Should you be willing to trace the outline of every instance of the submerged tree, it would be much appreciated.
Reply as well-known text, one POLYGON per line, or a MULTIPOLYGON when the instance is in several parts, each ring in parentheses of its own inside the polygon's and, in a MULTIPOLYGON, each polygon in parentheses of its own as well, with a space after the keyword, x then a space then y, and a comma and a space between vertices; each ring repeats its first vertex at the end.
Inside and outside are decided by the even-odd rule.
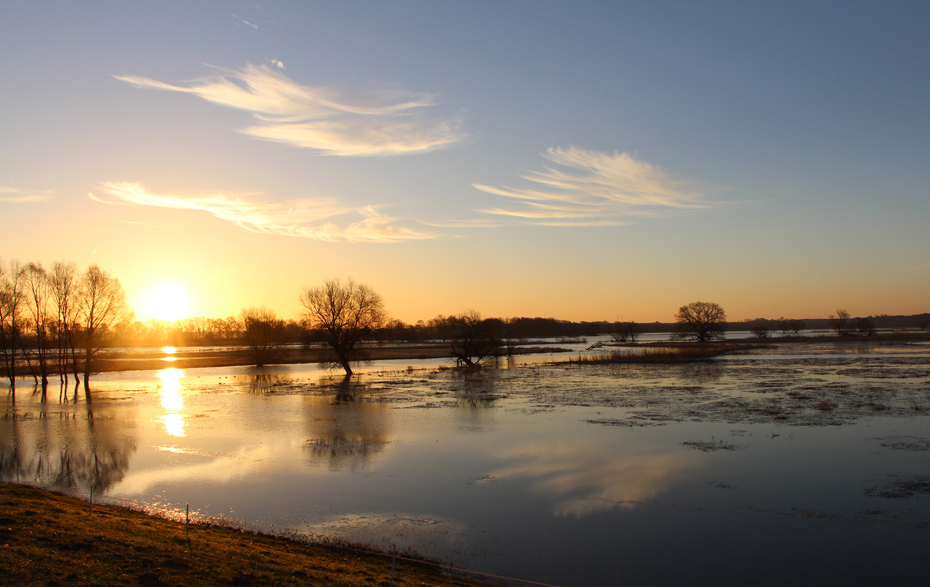
POLYGON ((89 395, 89 383, 90 375, 95 372, 95 361, 100 351, 110 346, 114 340, 117 326, 130 320, 132 313, 126 301, 125 293, 118 279, 112 277, 94 263, 86 270, 81 279, 80 300, 81 314, 83 319, 84 383, 85 393, 89 395))
POLYGON ((507 356, 510 357, 514 355, 519 345, 527 344, 527 338, 519 332, 519 325, 518 318, 512 317, 499 320, 498 326, 499 326, 500 343, 505 351, 507 356))
POLYGON ((255 365, 260 367, 265 365, 277 358, 280 348, 284 341, 284 324, 282 320, 278 319, 274 311, 266 307, 250 307, 242 310, 241 315, 243 328, 242 333, 243 338, 250 350, 255 365))
POLYGON ((726 317, 724 309, 718 304, 705 302, 693 302, 680 308, 675 318, 676 326, 675 337, 679 339, 692 339, 700 342, 724 338, 724 331, 726 327, 726 317))
POLYGON ((25 300, 24 282, 25 268, 20 262, 13 260, 6 267, 0 260, 0 356, 12 389, 15 390, 15 384, 18 350, 21 346, 23 304, 25 300))
POLYGON ((489 357, 497 355, 500 347, 500 338, 496 327, 500 324, 500 320, 488 319, 483 319, 478 311, 470 310, 458 316, 451 316, 445 319, 445 337, 450 343, 451 355, 455 358, 457 364, 471 367, 476 366, 489 357))
MULTIPOLYGON (((52 349, 50 339, 54 327, 51 322, 49 284, 49 274, 41 264, 31 263, 26 266, 24 274, 26 295, 27 300, 26 307, 34 336, 31 353, 35 357, 38 371, 32 371, 37 383, 41 380, 43 394, 48 384, 50 358, 52 349)), ((31 357, 27 362, 32 370, 31 357)), ((24 354, 28 358, 30 354, 24 349, 24 354)))
POLYGON ((757 318, 755 319, 743 321, 754 338, 765 339, 770 338, 776 328, 776 322, 765 318, 757 318))
POLYGON ((611 339, 615 342, 619 342, 624 343, 629 342, 635 344, 641 332, 641 327, 637 322, 633 321, 627 322, 617 322, 612 328, 610 333, 611 339))
POLYGON ((850 322, 850 313, 844 309, 838 309, 835 315, 830 315, 829 320, 831 327, 836 333, 839 336, 849 336, 853 331, 850 322))
POLYGON ((335 363, 343 367, 347 376, 352 374, 351 363, 365 359, 362 346, 364 340, 372 337, 382 326, 387 318, 381 296, 367 285, 359 285, 350 279, 343 285, 337 278, 325 282, 323 286, 314 288, 305 287, 300 295, 300 302, 305 309, 304 318, 307 325, 315 330, 335 355, 335 363))
POLYGON ((798 335, 806 326, 804 321, 797 319, 788 319, 783 317, 778 320, 778 327, 784 336, 787 336, 791 334, 798 335))
POLYGON ((856 333, 862 336, 875 336, 877 333, 876 327, 874 321, 868 317, 857 317, 852 322, 852 329, 854 329, 856 333))
POLYGON ((80 308, 78 303, 79 285, 76 264, 62 261, 54 262, 49 276, 51 293, 56 310, 55 333, 57 341, 58 357, 58 371, 63 383, 67 385, 68 375, 67 369, 69 360, 76 382, 79 374, 79 363, 77 357, 77 345, 76 334, 79 323, 80 308))

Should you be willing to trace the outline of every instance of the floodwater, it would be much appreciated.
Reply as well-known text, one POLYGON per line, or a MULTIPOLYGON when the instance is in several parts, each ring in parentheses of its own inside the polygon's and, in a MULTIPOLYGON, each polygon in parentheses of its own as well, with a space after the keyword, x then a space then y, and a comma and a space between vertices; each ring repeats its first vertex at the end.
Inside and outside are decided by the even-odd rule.
POLYGON ((0 479, 87 495, 93 486, 95 498, 181 516, 187 503, 196 519, 220 519, 249 528, 412 551, 462 569, 555 585, 728 584, 923 584, 930 566, 924 550, 930 538, 930 345, 821 344, 777 345, 703 363, 683 365, 550 365, 538 362, 463 372, 435 363, 386 362, 372 365, 347 382, 313 366, 175 370, 128 372, 97 377, 93 401, 59 402, 57 387, 45 403, 21 384, 14 400, 3 387, 4 414, 0 422, 0 479))

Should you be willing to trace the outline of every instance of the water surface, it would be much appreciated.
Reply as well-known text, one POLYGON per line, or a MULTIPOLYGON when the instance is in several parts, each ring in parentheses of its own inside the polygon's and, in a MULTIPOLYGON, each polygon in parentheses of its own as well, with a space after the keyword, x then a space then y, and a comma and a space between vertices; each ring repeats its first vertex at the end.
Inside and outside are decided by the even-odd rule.
POLYGON ((0 474, 3 480, 96 495, 169 513, 182 511, 187 503, 200 518, 221 518, 255 528, 354 541, 386 549, 412 550, 458 567, 558 585, 785 583, 902 583, 922 581, 929 569, 923 550, 930 532, 930 354, 927 346, 822 345, 771 347, 706 363, 674 366, 560 366, 537 364, 462 372, 432 363, 405 368, 395 362, 373 365, 347 382, 313 366, 144 371, 109 374, 95 380, 93 400, 59 403, 57 389, 46 402, 19 386, 14 402, 7 389, 0 429, 0 474))

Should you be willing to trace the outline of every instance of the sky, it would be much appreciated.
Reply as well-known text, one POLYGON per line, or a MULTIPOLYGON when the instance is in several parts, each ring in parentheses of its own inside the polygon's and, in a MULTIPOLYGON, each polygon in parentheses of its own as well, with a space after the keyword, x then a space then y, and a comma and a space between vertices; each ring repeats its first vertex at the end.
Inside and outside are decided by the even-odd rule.
POLYGON ((822 318, 846 308, 853 316, 930 312, 930 2, 552 2, 548 1, 294 2, 179 1, 69 3, 36 1, 0 4, 0 258, 49 265, 57 260, 98 265, 121 281, 138 318, 227 317, 249 306, 268 306, 284 318, 300 317, 299 292, 333 278, 367 284, 381 295, 391 316, 409 323, 474 310, 485 316, 542 316, 577 321, 672 321, 679 306, 696 301, 717 302, 731 322, 762 317, 822 318))

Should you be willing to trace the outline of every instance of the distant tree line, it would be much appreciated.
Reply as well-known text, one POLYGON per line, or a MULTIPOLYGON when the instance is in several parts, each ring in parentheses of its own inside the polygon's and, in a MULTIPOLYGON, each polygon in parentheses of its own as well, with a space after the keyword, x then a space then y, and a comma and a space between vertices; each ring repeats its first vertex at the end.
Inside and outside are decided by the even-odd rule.
POLYGON ((892 316, 886 315, 853 317, 847 310, 840 309, 827 318, 802 320, 781 318, 776 320, 757 318, 730 325, 730 330, 747 330, 758 338, 768 338, 775 335, 788 336, 796 336, 805 330, 823 330, 832 331, 840 337, 861 336, 875 336, 879 330, 921 329, 926 331, 930 326, 930 314, 904 315, 892 316))
POLYGON ((717 303, 695 302, 680 307, 672 323, 579 322, 537 317, 485 318, 473 310, 410 324, 388 317, 382 298, 369 286, 331 279, 318 287, 305 287, 298 296, 304 312, 299 320, 280 320, 273 310, 260 306, 249 307, 226 319, 197 317, 174 321, 134 321, 120 282, 94 264, 81 273, 73 263, 56 262, 48 270, 39 263, 0 262, 0 367, 13 386, 16 377, 30 375, 45 389, 50 375, 57 374, 65 385, 72 374, 77 382, 82 374, 86 392, 100 352, 110 346, 166 346, 240 345, 248 347, 255 365, 274 363, 285 345, 312 345, 328 350, 331 364, 352 374, 352 363, 366 359, 366 351, 374 344, 389 342, 411 343, 438 342, 448 344, 450 357, 463 366, 477 366, 490 357, 512 355, 517 347, 535 339, 580 340, 588 336, 609 335, 615 343, 635 343, 642 333, 671 332, 674 338, 703 342, 723 338, 727 330, 749 330, 758 338, 797 335, 804 329, 830 328, 840 336, 873 336, 879 328, 930 327, 930 314, 907 316, 852 317, 843 309, 823 320, 757 319, 728 325, 724 309, 717 303))

